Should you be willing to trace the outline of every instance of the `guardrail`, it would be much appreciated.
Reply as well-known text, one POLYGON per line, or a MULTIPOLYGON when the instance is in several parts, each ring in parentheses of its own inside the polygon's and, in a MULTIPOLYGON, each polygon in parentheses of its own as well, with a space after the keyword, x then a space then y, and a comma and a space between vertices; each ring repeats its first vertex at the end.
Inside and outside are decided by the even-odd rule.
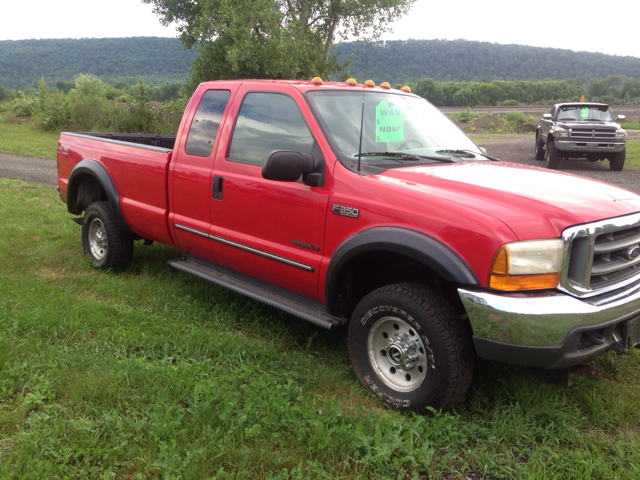
MULTIPOLYGON (((494 113, 502 115, 508 112, 516 110, 528 115, 540 115, 550 112, 551 106, 531 105, 523 105, 521 106, 509 106, 469 107, 471 113, 484 114, 494 113)), ((614 113, 618 114, 622 114, 632 118, 640 118, 640 105, 634 106, 620 106, 612 105, 611 107, 614 113)), ((438 107, 440 111, 446 114, 451 114, 460 113, 466 111, 468 107, 438 107)))

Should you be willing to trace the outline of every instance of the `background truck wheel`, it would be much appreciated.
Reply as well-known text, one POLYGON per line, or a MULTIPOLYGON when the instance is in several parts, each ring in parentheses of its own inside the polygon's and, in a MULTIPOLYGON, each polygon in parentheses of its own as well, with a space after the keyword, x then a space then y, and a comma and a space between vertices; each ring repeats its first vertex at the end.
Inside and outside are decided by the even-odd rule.
POLYGON ((82 238, 84 251, 93 266, 105 270, 125 268, 131 261, 133 253, 133 236, 119 230, 108 201, 91 203, 85 212, 82 227, 82 238))
POLYGON ((352 364, 358 377, 366 389, 387 403, 401 410, 423 410, 428 406, 445 411, 463 398, 471 382, 475 355, 470 328, 442 294, 424 285, 401 283, 380 288, 367 295, 356 307, 349 326, 349 347, 352 364))
POLYGON ((539 135, 536 135, 535 146, 535 160, 544 160, 545 157, 545 153, 543 143, 542 143, 539 135))
POLYGON ((554 143, 553 140, 548 142, 547 149, 545 153, 546 167, 550 169, 557 169, 559 162, 559 155, 554 143))
POLYGON ((626 149, 613 155, 610 159, 610 170, 615 171, 621 171, 624 165, 626 157, 626 149))

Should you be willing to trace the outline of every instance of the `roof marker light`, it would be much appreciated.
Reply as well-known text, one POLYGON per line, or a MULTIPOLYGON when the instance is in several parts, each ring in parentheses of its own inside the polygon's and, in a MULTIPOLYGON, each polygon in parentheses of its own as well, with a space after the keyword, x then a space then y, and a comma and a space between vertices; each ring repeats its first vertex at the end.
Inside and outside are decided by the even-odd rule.
POLYGON ((321 85, 323 84, 323 80, 319 77, 314 77, 311 81, 312 83, 317 85, 321 85))
POLYGON ((348 85, 352 86, 356 86, 357 85, 357 81, 353 78, 348 78, 345 83, 348 85))
POLYGON ((382 82, 380 85, 380 87, 385 89, 389 89, 391 88, 389 83, 387 82, 382 82))
POLYGON ((375 87, 375 84, 372 79, 371 81, 370 79, 364 82, 364 85, 368 87, 375 87))
POLYGON ((411 89, 410 87, 405 85, 405 87, 404 85, 401 89, 401 91, 408 93, 411 93, 411 89))

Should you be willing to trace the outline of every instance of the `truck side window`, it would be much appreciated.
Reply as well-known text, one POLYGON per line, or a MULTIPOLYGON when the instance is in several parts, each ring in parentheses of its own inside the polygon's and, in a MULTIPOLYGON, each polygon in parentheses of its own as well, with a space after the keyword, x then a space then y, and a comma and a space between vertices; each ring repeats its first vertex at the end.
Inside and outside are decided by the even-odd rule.
POLYGON ((211 155, 217 132, 220 124, 221 118, 230 96, 230 91, 226 90, 209 90, 203 95, 191 125, 189 132, 185 150, 187 154, 202 157, 207 157, 211 155))
POLYGON ((262 165, 273 150, 290 150, 311 153, 314 144, 314 140, 296 103, 291 97, 281 94, 275 93, 253 92, 246 95, 237 118, 231 141, 228 160, 256 165, 262 165))

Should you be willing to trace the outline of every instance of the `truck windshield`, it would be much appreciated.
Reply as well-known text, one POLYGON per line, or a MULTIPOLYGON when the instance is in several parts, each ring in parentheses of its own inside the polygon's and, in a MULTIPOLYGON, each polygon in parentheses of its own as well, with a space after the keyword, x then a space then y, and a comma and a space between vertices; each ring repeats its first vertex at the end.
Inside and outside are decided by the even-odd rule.
POLYGON ((459 161, 486 160, 479 148, 452 122, 427 101, 418 97, 392 92, 364 91, 355 89, 350 91, 330 90, 308 92, 307 98, 319 118, 322 128, 326 130, 339 159, 350 166, 357 161, 358 153, 362 151, 361 165, 384 168, 403 167, 409 164, 459 161), (362 144, 360 149, 360 135, 362 123, 362 144), (364 99, 364 116, 362 113, 364 99))
POLYGON ((613 122, 614 118, 613 114, 608 106, 603 106, 585 105, 583 106, 576 105, 572 106, 566 106, 560 107, 558 114, 558 121, 595 122, 613 122))

